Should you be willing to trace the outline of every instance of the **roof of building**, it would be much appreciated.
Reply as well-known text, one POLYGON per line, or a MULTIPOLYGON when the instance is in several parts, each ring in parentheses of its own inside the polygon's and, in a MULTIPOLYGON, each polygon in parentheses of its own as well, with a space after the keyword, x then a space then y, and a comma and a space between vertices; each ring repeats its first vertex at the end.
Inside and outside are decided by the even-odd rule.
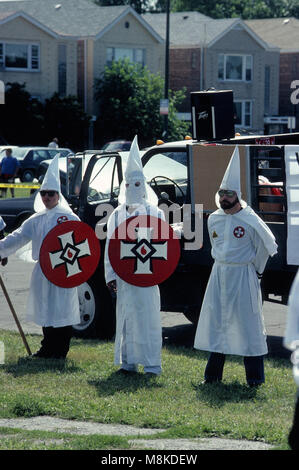
POLYGON ((280 48, 282 52, 293 51, 299 51, 299 20, 295 18, 273 18, 271 19, 258 19, 245 21, 246 24, 258 35, 266 42, 280 48))
MULTIPOLYGON (((205 41, 207 44, 214 36, 214 24, 216 20, 195 11, 188 12, 178 12, 170 14, 169 27, 169 37, 171 45, 182 46, 197 46, 205 41)), ((147 13, 142 16, 164 39, 166 36, 166 13, 147 13)), ((232 20, 227 20, 228 24, 231 24, 232 20)))
MULTIPOLYGON (((30 20, 34 19, 37 26, 44 25, 46 30, 54 34, 69 37, 99 37, 130 11, 156 39, 161 42, 166 36, 166 13, 147 13, 141 16, 136 13, 134 9, 127 5, 102 7, 98 6, 91 0, 0 0, 0 23, 13 18, 24 11, 24 17, 30 20)), ((208 46, 218 40, 228 31, 238 25, 243 26, 259 42, 266 47, 270 45, 286 51, 298 50, 299 46, 292 46, 292 44, 299 44, 299 21, 295 18, 280 18, 243 21, 237 18, 221 19, 213 19, 196 11, 189 11, 185 12, 170 13, 170 45, 178 47, 195 47, 204 44, 208 46)))
POLYGON ((0 1, 0 19, 10 16, 14 13, 18 13, 23 12, 36 20, 57 34, 62 36, 83 37, 94 37, 98 36, 116 23, 129 12, 133 14, 157 40, 162 40, 156 31, 148 24, 143 20, 141 16, 136 14, 135 10, 128 5, 103 7, 98 6, 90 0, 9 0, 5 1, 0 1))
MULTIPOLYGON (((169 31, 170 46, 183 47, 193 47, 201 45, 209 46, 218 40, 227 32, 231 29, 237 27, 245 29, 258 42, 264 47, 270 47, 262 39, 239 18, 219 19, 213 19, 198 12, 194 11, 188 12, 179 12, 170 14, 169 31)), ((166 37, 166 13, 159 14, 151 13, 147 13, 142 16, 158 33, 158 34, 164 38, 166 37)))

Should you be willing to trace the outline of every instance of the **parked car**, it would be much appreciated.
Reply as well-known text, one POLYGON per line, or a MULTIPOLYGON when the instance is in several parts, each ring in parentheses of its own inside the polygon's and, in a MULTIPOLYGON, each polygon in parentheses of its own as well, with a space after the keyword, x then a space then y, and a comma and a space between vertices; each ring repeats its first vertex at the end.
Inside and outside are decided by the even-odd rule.
MULTIPOLYGON (((84 168, 85 168, 91 156, 97 153, 101 152, 102 151, 92 150, 86 150, 83 152, 79 152, 75 154, 71 153, 67 156, 76 158, 83 158, 83 160, 85 160, 84 168)), ((42 183, 43 177, 45 174, 47 170, 51 160, 43 160, 39 165, 36 172, 36 178, 38 179, 39 183, 42 183)), ((59 161, 60 170, 62 175, 67 172, 67 160, 64 155, 62 156, 59 161)), ((65 178, 65 176, 62 177, 65 178)))
MULTIPOLYGON (((61 157, 66 156, 73 151, 67 148, 63 148, 53 149, 46 147, 17 147, 13 149, 13 156, 17 158, 20 164, 18 172, 18 176, 22 182, 32 182, 37 176, 37 169, 40 163, 44 160, 48 159, 52 159, 59 152, 61 157)), ((5 155, 5 148, 0 153, 0 162, 5 155)))
MULTIPOLYGON (((12 198, 0 199, 0 214, 6 224, 5 232, 11 232, 20 226, 23 222, 25 220, 34 213, 34 202, 36 191, 33 191, 29 197, 18 197, 12 198)), ((62 157, 59 162, 60 168, 61 169, 60 174, 62 195, 66 196, 66 158, 62 157)), ((47 160, 47 168, 49 164, 51 160, 47 160)))
POLYGON ((102 148, 101 150, 108 151, 129 151, 131 146, 131 141, 121 140, 117 140, 115 141, 107 142, 102 148))
POLYGON ((5 231, 7 232, 11 232, 17 228, 30 216, 34 213, 34 199, 36 191, 29 196, 31 197, 25 197, 17 198, 19 197, 12 198, 0 199, 0 214, 6 224, 5 231))
POLYGON ((4 151, 8 148, 12 149, 12 150, 18 147, 19 146, 11 145, 2 145, 0 146, 0 150, 1 154, 4 149, 4 151))

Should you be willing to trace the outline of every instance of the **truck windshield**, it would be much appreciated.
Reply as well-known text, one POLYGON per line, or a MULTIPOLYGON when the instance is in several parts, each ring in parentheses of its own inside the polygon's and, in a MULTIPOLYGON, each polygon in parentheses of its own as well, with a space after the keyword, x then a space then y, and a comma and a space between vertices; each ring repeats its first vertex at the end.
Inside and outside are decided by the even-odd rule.
MULTIPOLYGON (((147 181, 152 187, 159 197, 162 192, 167 193, 173 199, 178 199, 183 203, 185 198, 187 189, 187 169, 186 156, 185 152, 167 152, 163 153, 154 154, 147 162, 144 167, 144 173, 147 181)), ((88 200, 89 203, 98 202, 104 200, 109 200, 118 196, 120 184, 116 167, 116 160, 114 156, 107 156, 98 159, 93 168, 89 183, 88 200)), ((123 176, 124 175, 128 158, 129 152, 120 152, 122 167, 123 176)), ((140 152, 142 156, 145 152, 140 152)))
POLYGON ((96 161, 91 174, 89 185, 88 196, 87 198, 88 202, 96 202, 112 198, 111 197, 111 187, 113 192, 118 193, 119 187, 118 174, 116 170, 114 170, 116 162, 115 157, 102 157, 96 161))
POLYGON ((144 167, 144 173, 148 182, 159 197, 163 197, 173 202, 181 204, 185 203, 188 182, 187 165, 187 157, 186 152, 164 152, 155 154, 148 160, 144 167))

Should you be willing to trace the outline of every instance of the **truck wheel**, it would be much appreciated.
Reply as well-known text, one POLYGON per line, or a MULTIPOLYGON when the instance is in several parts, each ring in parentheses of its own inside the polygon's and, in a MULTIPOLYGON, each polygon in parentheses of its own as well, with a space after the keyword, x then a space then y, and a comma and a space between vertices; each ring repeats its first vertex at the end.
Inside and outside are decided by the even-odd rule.
POLYGON ((24 170, 23 175, 22 173, 21 181, 26 183, 26 182, 28 183, 33 181, 34 177, 34 175, 32 171, 30 170, 24 170))
POLYGON ((115 333, 115 311, 112 303, 109 297, 109 292, 105 293, 106 288, 97 285, 90 280, 89 280, 78 287, 78 291, 80 310, 80 323, 76 325, 73 325, 73 336, 79 338, 111 339, 115 333))

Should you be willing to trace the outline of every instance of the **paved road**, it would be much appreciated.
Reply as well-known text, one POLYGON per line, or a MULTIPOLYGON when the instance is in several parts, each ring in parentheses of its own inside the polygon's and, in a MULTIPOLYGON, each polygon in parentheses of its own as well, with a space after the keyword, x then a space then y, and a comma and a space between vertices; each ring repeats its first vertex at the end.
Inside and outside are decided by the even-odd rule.
MULTIPOLYGON (((34 264, 24 262, 13 255, 9 259, 7 266, 0 268, 0 272, 13 305, 25 333, 32 333, 41 334, 41 328, 33 323, 26 322, 25 317, 25 307, 31 275, 34 264)), ((284 334, 286 321, 287 307, 270 302, 265 302, 263 310, 268 338, 269 354, 288 357, 290 353, 282 347, 282 338, 284 334)), ((164 343, 182 345, 192 348, 195 331, 194 326, 180 313, 166 312, 162 312, 162 322, 164 343)), ((17 331, 17 327, 15 323, 6 300, 2 292, 0 292, 0 329, 14 330, 17 331)))

